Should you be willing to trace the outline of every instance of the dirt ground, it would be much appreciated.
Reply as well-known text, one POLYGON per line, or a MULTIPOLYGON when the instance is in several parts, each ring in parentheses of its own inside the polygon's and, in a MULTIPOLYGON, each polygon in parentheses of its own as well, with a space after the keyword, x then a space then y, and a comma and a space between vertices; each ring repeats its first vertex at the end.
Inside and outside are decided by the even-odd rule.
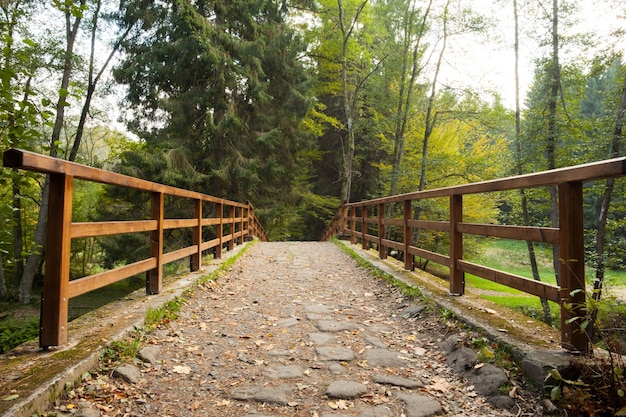
POLYGON ((155 354, 152 359, 134 359, 127 361, 137 372, 135 377, 122 378, 116 370, 121 363, 101 361, 98 368, 88 373, 43 415, 114 416, 298 416, 321 417, 354 416, 502 416, 543 415, 543 402, 514 375, 503 389, 505 395, 511 394, 512 402, 507 409, 496 408, 477 392, 476 387, 450 369, 440 348, 441 341, 453 335, 468 343, 479 336, 433 308, 427 308, 415 315, 402 314, 412 303, 400 291, 373 277, 331 243, 257 243, 218 280, 196 288, 186 301, 178 319, 166 322, 151 334, 143 335, 144 343, 155 354), (355 393, 341 391, 346 386, 357 389, 355 393))

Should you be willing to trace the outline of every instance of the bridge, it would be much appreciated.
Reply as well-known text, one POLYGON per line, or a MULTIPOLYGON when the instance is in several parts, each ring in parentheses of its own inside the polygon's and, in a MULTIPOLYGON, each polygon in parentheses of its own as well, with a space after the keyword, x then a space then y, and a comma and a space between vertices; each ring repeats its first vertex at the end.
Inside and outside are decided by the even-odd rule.
MULTIPOLYGON (((219 415, 401 415, 435 415, 442 412, 469 415, 499 415, 476 387, 464 389, 463 377, 450 373, 438 339, 448 339, 450 328, 427 313, 432 307, 404 295, 363 271, 345 254, 331 243, 268 243, 251 206, 156 184, 18 150, 5 152, 4 165, 50 174, 55 198, 51 201, 47 255, 40 349, 32 344, 19 348, 13 358, 0 358, 2 398, 18 395, 20 404, 3 403, 5 415, 31 415, 34 410, 49 406, 49 400, 96 363, 100 347, 141 325, 148 306, 155 307, 190 288, 180 324, 165 325, 148 338, 150 344, 162 347, 153 363, 139 372, 150 388, 128 388, 139 400, 128 408, 127 414, 202 415, 219 408, 219 415), (82 224, 71 222, 71 192, 74 178, 140 189, 152 195, 152 220, 82 224), (74 238, 138 232, 151 232, 151 257, 135 264, 77 280, 69 280, 69 242, 74 238), (147 296, 135 296, 98 311, 96 315, 67 324, 67 300, 76 295, 145 271, 147 296), (169 228, 188 228, 194 232, 191 246, 163 254, 162 231, 169 228), (165 195, 192 201, 192 216, 187 219, 168 219, 162 208, 165 195), (191 275, 164 287, 162 265, 189 256, 191 275), (225 278, 203 283, 201 278, 250 245, 249 252, 225 271, 225 278), (203 252, 211 250, 215 255, 210 264, 202 265, 203 252), (202 241, 204 227, 214 231, 210 240, 202 241), (263 242, 247 242, 254 235, 263 242), (151 396, 162 398, 158 403, 150 401, 151 396), (201 400, 192 394, 201 389, 201 400)), ((513 344, 522 339, 520 354, 551 352, 549 367, 568 362, 560 346, 579 352, 588 350, 574 316, 560 334, 540 324, 479 304, 465 291, 463 273, 471 272, 559 302, 568 318, 581 312, 564 307, 580 301, 579 262, 569 262, 561 288, 532 282, 463 261, 462 234, 471 233, 560 244, 566 260, 582 260, 582 182, 625 175, 624 158, 543 173, 343 205, 323 238, 344 234, 358 255, 406 284, 416 286, 460 317, 513 344), (561 227, 557 229, 463 223, 462 195, 555 184, 561 192, 561 227), (385 259, 389 248, 451 265, 450 282, 433 284, 432 277, 413 272, 412 256, 405 256, 402 266, 385 259), (451 232, 450 254, 435 254, 413 246, 411 235, 417 227, 451 232), (413 201, 428 198, 450 198, 450 220, 436 223, 412 218, 413 201), (402 219, 387 215, 386 208, 391 204, 403 207, 402 219), (400 228, 401 241, 390 239, 385 229, 400 228)), ((541 376, 544 364, 530 354, 525 362, 541 376)), ((450 354, 465 341, 451 341, 450 354)), ((469 369, 484 369, 475 362, 469 369)))

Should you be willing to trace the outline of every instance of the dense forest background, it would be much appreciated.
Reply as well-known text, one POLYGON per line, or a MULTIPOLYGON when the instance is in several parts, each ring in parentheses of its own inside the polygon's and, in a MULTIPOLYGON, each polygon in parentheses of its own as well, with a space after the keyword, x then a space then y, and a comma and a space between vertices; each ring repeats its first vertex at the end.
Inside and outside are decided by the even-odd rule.
MULTIPOLYGON (((479 2, 462 0, 6 0, 0 2, 0 96, 0 151, 16 147, 234 200, 251 201, 271 240, 316 240, 341 201, 352 201, 538 171, 624 155, 623 117, 626 106, 626 68, 620 48, 626 38, 620 30, 601 38, 584 25, 583 1, 496 0, 479 2), (510 50, 510 62, 493 61, 493 72, 507 65, 514 99, 505 100, 499 91, 472 86, 471 82, 456 82, 447 74, 466 72, 453 64, 459 50, 471 56, 473 46, 487 43, 510 50), (532 56, 533 78, 527 91, 520 88, 520 74, 528 73, 528 65, 518 57, 532 56)), ((41 271, 48 189, 45 177, 0 168, 0 298, 30 302, 41 271)), ((585 192, 589 259, 596 269, 596 284, 601 285, 604 268, 625 269, 626 233, 624 181, 589 184, 585 192)), ((469 206, 468 217, 482 222, 545 225, 555 224, 556 193, 549 188, 542 192, 505 194, 469 206)), ((145 196, 78 182, 76 188, 74 221, 124 219, 146 211, 145 196)), ((72 276, 81 276, 103 267, 130 262, 144 243, 141 236, 74 242, 72 276)), ((437 219, 446 208, 433 206, 420 209, 423 218, 437 219)), ((445 246, 445 238, 423 234, 421 246, 445 246)), ((614 15, 626 13, 625 7, 612 5, 614 15)))

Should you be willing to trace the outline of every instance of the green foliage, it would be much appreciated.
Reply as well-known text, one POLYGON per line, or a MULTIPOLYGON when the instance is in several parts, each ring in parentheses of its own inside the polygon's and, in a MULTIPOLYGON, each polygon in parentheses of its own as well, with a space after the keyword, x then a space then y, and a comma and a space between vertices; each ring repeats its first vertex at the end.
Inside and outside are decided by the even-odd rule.
POLYGON ((10 350, 26 341, 31 340, 39 336, 39 317, 32 317, 25 320, 18 320, 10 318, 0 321, 0 354, 10 350))
POLYGON ((146 313, 145 325, 149 332, 160 325, 167 324, 169 321, 174 320, 178 317, 178 313, 183 305, 185 301, 183 297, 175 297, 174 299, 167 302, 161 307, 156 309, 148 309, 146 313))

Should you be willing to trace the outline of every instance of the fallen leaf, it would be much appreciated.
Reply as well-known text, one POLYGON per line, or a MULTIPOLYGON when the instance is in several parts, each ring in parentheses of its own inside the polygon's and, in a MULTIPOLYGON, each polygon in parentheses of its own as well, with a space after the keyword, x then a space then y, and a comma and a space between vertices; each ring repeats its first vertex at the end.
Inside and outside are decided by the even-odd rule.
POLYGON ((188 366, 182 365, 178 365, 173 367, 172 372, 180 374, 184 374, 186 375, 191 373, 191 368, 188 366))
POLYGON ((339 409, 343 410, 347 410, 348 409, 348 405, 345 400, 339 400, 335 402, 330 402, 328 403, 329 407, 330 407, 335 410, 339 409))
POLYGON ((425 349, 421 347, 416 347, 414 350, 414 354, 420 356, 424 355, 426 353, 426 349, 425 349))
POLYGON ((11 401, 16 399, 19 398, 19 394, 12 394, 14 395, 10 395, 4 398, 3 397, 3 401, 11 401))
POLYGON ((228 406, 231 402, 231 401, 227 399, 223 399, 225 400, 220 401, 215 405, 221 407, 225 406, 228 406))

